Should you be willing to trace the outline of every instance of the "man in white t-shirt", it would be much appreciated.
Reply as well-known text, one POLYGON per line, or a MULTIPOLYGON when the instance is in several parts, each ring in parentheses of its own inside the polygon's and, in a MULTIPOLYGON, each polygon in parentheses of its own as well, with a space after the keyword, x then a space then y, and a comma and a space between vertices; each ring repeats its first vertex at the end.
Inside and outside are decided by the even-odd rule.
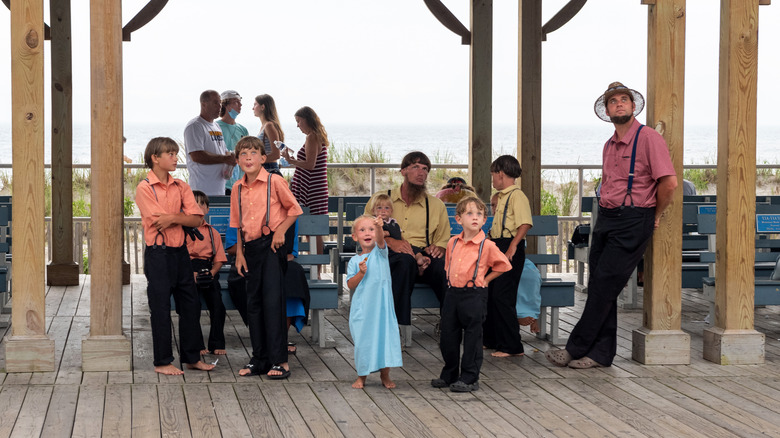
POLYGON ((200 94, 200 115, 187 123, 184 132, 184 141, 187 154, 187 164, 189 172, 189 184, 193 190, 199 190, 210 196, 225 194, 225 187, 226 179, 230 177, 236 162, 235 155, 227 150, 221 128, 213 121, 219 116, 221 101, 219 93, 213 90, 207 90, 200 94))

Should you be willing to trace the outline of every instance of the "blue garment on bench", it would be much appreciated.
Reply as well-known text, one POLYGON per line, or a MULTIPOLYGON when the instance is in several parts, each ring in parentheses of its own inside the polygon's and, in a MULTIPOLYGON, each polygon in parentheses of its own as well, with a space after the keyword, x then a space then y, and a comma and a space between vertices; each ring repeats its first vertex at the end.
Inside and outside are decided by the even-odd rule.
POLYGON ((539 319, 541 299, 541 285, 542 281, 540 272, 534 264, 529 259, 525 259, 523 272, 518 287, 516 307, 517 318, 531 317, 537 319, 539 319))
POLYGON ((296 329, 299 334, 304 326, 304 322, 306 315, 302 298, 291 298, 287 297, 286 300, 286 314, 288 318, 292 318, 292 324, 296 329))
POLYGON ((376 245, 368 255, 362 254, 355 255, 350 259, 347 269, 347 281, 359 273, 359 265, 367 256, 367 269, 365 275, 358 285, 351 300, 349 320, 350 333, 353 339, 355 365, 358 376, 365 376, 386 367, 402 367, 402 359, 400 334, 395 311, 387 246, 381 249, 376 245))

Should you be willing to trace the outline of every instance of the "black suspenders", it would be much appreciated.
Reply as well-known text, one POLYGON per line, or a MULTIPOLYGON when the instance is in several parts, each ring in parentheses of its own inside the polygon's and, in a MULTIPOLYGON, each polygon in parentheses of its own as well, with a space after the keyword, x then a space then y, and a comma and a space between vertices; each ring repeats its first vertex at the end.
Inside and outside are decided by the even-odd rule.
MULTIPOLYGON (((503 238, 503 234, 504 230, 507 230, 505 226, 508 208, 508 205, 511 198, 512 193, 519 189, 515 188, 508 193, 507 199, 505 203, 502 218, 500 236, 497 237, 499 238, 503 238)), ((510 232, 510 238, 512 238, 511 234, 511 230, 509 230, 510 232)), ((497 238, 492 236, 491 236, 491 238, 497 238)))
MULTIPOLYGON (((262 225, 261 230, 263 235, 270 234, 270 228, 268 224, 270 223, 270 213, 271 191, 271 181, 272 173, 269 173, 267 184, 267 206, 265 220, 264 224, 262 225), (267 227, 268 233, 264 232, 267 227)), ((242 184, 239 184, 238 189, 238 193, 239 223, 238 232, 241 233, 242 244, 246 243, 243 236, 242 227, 242 218, 241 195, 241 190, 242 184)))
POLYGON ((640 125, 635 135, 633 143, 632 155, 631 156, 630 167, 627 186, 627 191, 622 204, 620 207, 622 210, 625 206, 625 202, 626 198, 629 198, 631 203, 631 207, 634 207, 633 198, 631 195, 634 176, 636 155, 637 145, 639 134, 644 126, 640 124, 640 125))
MULTIPOLYGON (((426 244, 426 248, 430 246, 429 231, 430 214, 429 209, 429 202, 427 194, 426 193, 425 198, 426 217, 425 236, 426 244)), ((391 190, 390 188, 387 192, 387 193, 391 198, 391 202, 392 204, 392 199, 391 190)))
MULTIPOLYGON (((485 236, 481 242, 479 247, 478 258, 476 262, 475 268, 472 279, 469 281, 472 283, 472 287, 476 287, 475 283, 477 276, 482 253, 485 242, 488 236, 485 236)), ((450 268, 447 272, 447 282, 450 286, 449 277, 449 273, 452 269, 452 259, 454 252, 458 239, 455 239, 452 247, 450 251, 450 262, 449 264, 450 268)), ((467 284, 468 287, 468 281, 467 284)))

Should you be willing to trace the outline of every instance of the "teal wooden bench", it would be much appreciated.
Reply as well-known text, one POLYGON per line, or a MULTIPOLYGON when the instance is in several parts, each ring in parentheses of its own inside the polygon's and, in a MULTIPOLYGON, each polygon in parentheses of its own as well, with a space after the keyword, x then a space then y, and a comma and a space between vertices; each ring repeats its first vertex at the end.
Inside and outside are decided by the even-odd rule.
POLYGON ((10 196, 0 196, 0 312, 5 313, 10 312, 11 280, 11 243, 12 205, 10 196))

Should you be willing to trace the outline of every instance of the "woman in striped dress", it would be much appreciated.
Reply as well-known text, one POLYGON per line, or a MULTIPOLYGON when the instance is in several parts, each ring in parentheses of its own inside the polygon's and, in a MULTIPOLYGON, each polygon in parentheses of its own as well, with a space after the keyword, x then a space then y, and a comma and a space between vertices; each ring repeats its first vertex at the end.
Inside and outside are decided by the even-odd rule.
POLYGON ((327 214, 328 193, 327 180, 327 154, 328 142, 327 133, 315 112, 309 107, 303 107, 295 113, 295 119, 298 127, 306 136, 305 144, 299 151, 296 158, 291 158, 286 148, 282 153, 283 157, 296 168, 291 183, 291 190, 300 205, 309 207, 311 215, 318 215, 327 214))

